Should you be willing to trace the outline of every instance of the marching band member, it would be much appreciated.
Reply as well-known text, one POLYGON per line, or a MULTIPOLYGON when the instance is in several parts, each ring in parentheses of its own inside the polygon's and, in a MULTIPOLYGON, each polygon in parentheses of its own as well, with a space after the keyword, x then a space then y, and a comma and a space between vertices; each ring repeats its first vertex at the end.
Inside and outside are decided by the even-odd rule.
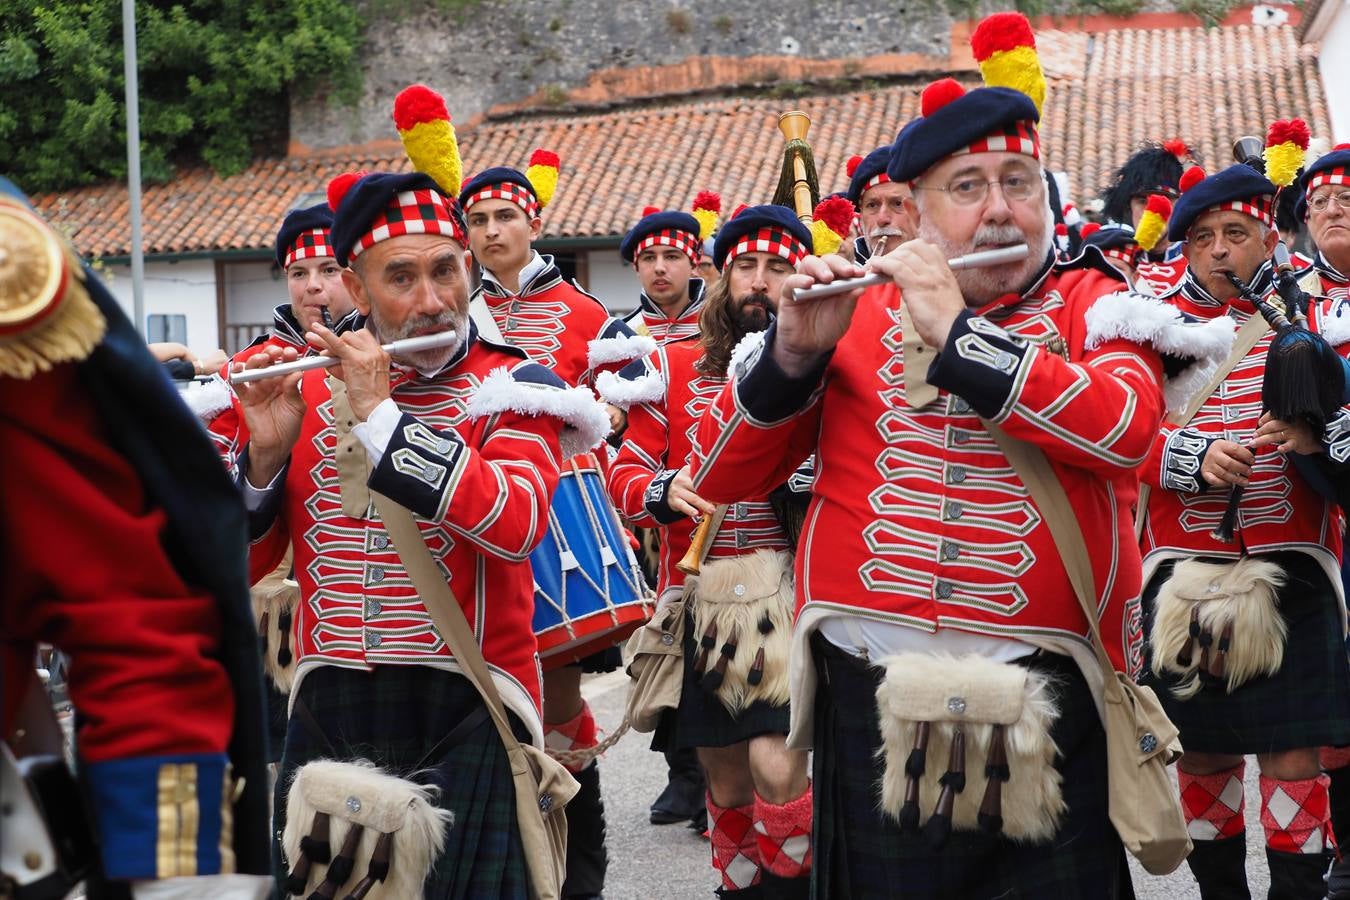
MULTIPOLYGON (((1243 755, 1255 753, 1260 767, 1261 821, 1265 833, 1273 897, 1322 897, 1328 856, 1328 778, 1320 772, 1317 747, 1350 743, 1350 678, 1343 639, 1344 608, 1340 578, 1341 523, 1337 508, 1291 472, 1289 454, 1319 454, 1327 450, 1307 423, 1284 423, 1263 414, 1262 385, 1272 333, 1239 339, 1229 370, 1187 424, 1165 424, 1141 476, 1153 489, 1144 527, 1144 622, 1149 642, 1146 681, 1154 685, 1187 750, 1178 765, 1182 803, 1195 846, 1188 862, 1205 896, 1246 896, 1243 755), (1230 485, 1243 489, 1232 541, 1214 532, 1229 505, 1230 485)), ((1266 323, 1231 281, 1230 274, 1258 297, 1274 297, 1270 257, 1278 240, 1273 217, 1274 183, 1242 163, 1211 177, 1195 169, 1182 178, 1183 191, 1169 225, 1169 238, 1181 245, 1188 264, 1181 284, 1163 299, 1198 317, 1213 320, 1225 314, 1250 329, 1266 323)), ((1334 345, 1345 343, 1350 332, 1314 304, 1309 325, 1334 345)))
POLYGON ((624 321, 638 333, 648 335, 659 344, 697 334, 700 312, 709 286, 699 268, 704 256, 703 243, 713 234, 722 199, 714 192, 702 191, 696 196, 692 213, 648 207, 642 217, 624 237, 619 250, 621 258, 634 268, 641 286, 638 308, 624 321))
MULTIPOLYGON (((765 493, 736 495, 717 527, 696 585, 688 585, 684 646, 684 682, 678 708, 667 713, 656 733, 653 745, 668 751, 695 748, 706 773, 708 818, 714 866, 721 874, 721 896, 780 898, 807 897, 812 806, 804 752, 788 750, 787 651, 792 617, 788 541, 765 493)), ((601 383, 602 393, 623 392, 613 400, 631 403, 626 438, 610 471, 609 487, 622 513, 635 523, 663 527, 659 591, 679 590, 685 574, 674 564, 688 552, 696 516, 713 516, 717 510, 690 486, 690 446, 701 415, 724 385, 734 348, 748 334, 766 328, 792 266, 811 251, 812 233, 784 206, 761 206, 739 210, 720 230, 712 259, 724 274, 711 290, 700 318, 700 336, 668 342, 652 357, 601 383)))
MULTIPOLYGON (((425 173, 342 175, 329 186, 334 254, 366 327, 340 335, 315 322, 309 338, 342 362, 332 375, 320 369, 237 386, 250 436, 238 463, 252 517, 254 573, 271 571, 289 543, 301 594, 295 620, 298 665, 276 807, 279 833, 285 826, 288 795, 298 768, 319 758, 369 761, 421 798, 424 784, 435 787, 429 802, 453 814, 453 825, 433 840, 438 813, 408 836, 417 846, 395 852, 389 870, 419 886, 424 872, 410 871, 415 859, 427 860, 426 896, 525 898, 528 877, 515 819, 511 770, 501 740, 476 689, 462 676, 411 582, 369 495, 375 491, 408 508, 449 579, 486 659, 519 739, 543 744, 529 553, 542 538, 562 458, 600 442, 607 420, 596 402, 517 350, 487 342, 470 319, 466 232, 458 203, 425 173), (461 338, 457 344, 390 359, 380 343, 450 329, 461 338)), ((321 825, 317 816, 286 888, 303 891, 321 825)), ((234 369, 254 369, 298 357, 296 349, 271 347, 234 369)))
MULTIPOLYGON (((949 78, 925 89, 920 120, 909 127, 886 169, 892 181, 910 184, 918 238, 869 263, 895 284, 822 300, 793 302, 791 290, 860 272, 843 260, 807 258, 785 285, 776 323, 733 364, 731 379, 701 420, 694 448, 692 489, 709 502, 727 502, 775 487, 814 449, 818 476, 797 555, 790 747, 814 747, 813 889, 819 897, 1110 896, 1129 879, 1107 810, 1105 736, 1094 709, 1095 660, 1084 653, 1087 624, 1047 526, 981 418, 1043 451, 1063 484, 1090 547, 1108 653, 1120 672, 1137 666, 1139 565, 1129 506, 1135 469, 1146 455, 1164 411, 1164 367, 1154 343, 1187 355, 1179 314, 1152 299, 1118 292, 1121 283, 1098 271, 1054 267, 1053 224, 1039 157, 1038 105, 1024 93, 997 86, 966 91, 949 78), (1054 703, 1028 762, 1061 787, 1021 810, 1013 834, 989 834, 951 811, 959 755, 927 747, 927 765, 906 765, 904 731, 966 709, 966 699, 943 687, 960 672, 982 683, 1042 684, 1054 703), (1032 248, 1026 261, 952 273, 945 261, 963 253, 1021 243, 1032 248), (902 807, 908 781, 920 796, 902 807)), ((1025 18, 1006 13, 985 21, 973 38, 1020 50, 1033 44, 1025 18)), ((980 782, 985 768, 972 758, 963 771, 980 782)), ((1001 822, 1006 832, 1014 818, 1008 801, 1001 822)))
MULTIPOLYGON (((1132 154, 1114 174, 1112 183, 1103 194, 1104 214, 1113 222, 1130 225, 1135 231, 1139 230, 1151 196, 1158 195, 1174 201, 1178 195, 1181 175, 1194 162, 1193 153, 1183 140, 1173 139, 1161 143, 1147 142, 1132 154)), ((1150 245, 1135 263, 1136 274, 1142 286, 1157 297, 1179 284, 1186 267, 1180 244, 1169 240, 1160 240, 1157 245, 1150 245)))
MULTIPOLYGON (((0 457, 8 474, 0 502, 5 529, 0 617, 0 743, 19 742, 33 726, 20 707, 27 691, 49 705, 32 666, 36 642, 49 642, 71 657, 69 691, 78 715, 74 737, 80 789, 59 800, 77 807, 87 797, 98 856, 87 884, 88 897, 158 898, 262 898, 269 894, 265 738, 256 639, 248 609, 243 510, 208 441, 111 295, 8 181, 0 179, 0 283, 9 327, 0 342, 0 457)), ((16 823, 7 774, 0 820, 6 861, 23 859, 25 870, 0 872, 0 883, 46 896, 65 896, 55 860, 34 822, 16 823)), ((54 825, 79 820, 78 808, 47 809, 54 825)), ((72 833, 53 834, 56 845, 80 846, 72 833)))
POLYGON ((850 180, 846 195, 858 211, 861 235, 854 239, 854 260, 860 265, 873 255, 882 255, 889 249, 914 236, 913 224, 906 210, 905 203, 912 195, 908 185, 892 182, 886 172, 893 145, 887 144, 873 150, 865 156, 854 156, 848 161, 847 170, 850 180))

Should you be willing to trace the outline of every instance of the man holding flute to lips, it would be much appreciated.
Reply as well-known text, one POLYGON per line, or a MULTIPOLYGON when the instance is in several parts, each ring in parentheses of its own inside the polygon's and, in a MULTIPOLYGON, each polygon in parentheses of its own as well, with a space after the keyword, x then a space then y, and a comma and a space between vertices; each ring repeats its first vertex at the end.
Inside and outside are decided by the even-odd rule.
MULTIPOLYGON (((924 90, 921 119, 907 128, 888 161, 887 176, 915 192, 906 206, 919 236, 867 264, 894 283, 838 296, 793 302, 793 290, 864 273, 857 265, 832 257, 804 259, 785 287, 776 322, 733 366, 730 381, 701 420, 693 454, 693 489, 716 503, 774 487, 813 450, 817 456, 815 491, 798 547, 789 747, 814 749, 813 890, 817 896, 913 898, 1019 896, 1108 898, 1129 882, 1120 842, 1107 817, 1105 736, 1096 714, 1102 672, 1087 647, 1088 626, 1048 527, 984 422, 1042 450, 1067 494, 1092 555, 1102 633, 1115 668, 1128 673, 1138 666, 1139 557, 1130 522, 1134 470, 1145 457, 1164 413, 1164 346, 1176 357, 1205 356, 1179 314, 1152 299, 1122 292, 1122 283, 1099 271, 1055 266, 1051 214, 1039 155, 1038 104, 1020 91, 995 86, 966 91, 948 78, 924 90), (881 733, 891 719, 929 723, 903 692, 884 715, 877 709, 887 681, 924 671, 953 716, 981 699, 942 692, 949 676, 972 666, 1016 666, 1025 682, 1047 684, 1054 710, 1038 740, 1058 750, 1042 757, 1039 774, 1059 784, 1060 796, 1029 808, 974 823, 955 819, 949 793, 986 769, 983 761, 944 752, 914 750, 917 778, 942 777, 903 807, 886 799, 909 793, 911 763, 890 764, 881 733), (1026 261, 952 272, 947 259, 1016 243, 1031 247, 1026 261), (1036 837, 1007 833, 1016 814, 1041 823, 1036 837)), ((1034 45, 1024 17, 993 16, 1022 50, 1034 45)))
MULTIPOLYGON (((296 768, 318 758, 367 759, 391 775, 441 788, 435 803, 456 815, 427 882, 428 897, 526 897, 526 870, 512 806, 515 788, 505 750, 476 690, 461 674, 413 585, 370 496, 374 491, 410 509, 473 629, 519 739, 543 744, 529 554, 545 533, 549 504, 563 457, 599 444, 609 421, 598 404, 516 350, 483 341, 470 319, 466 229, 457 201, 425 174, 342 175, 329 186, 334 252, 356 306, 367 319, 365 328, 341 335, 312 323, 308 339, 339 360, 338 366, 236 385, 251 437, 239 461, 253 539, 250 562, 255 576, 271 570, 290 543, 301 596, 294 623, 298 662, 276 806, 279 833, 296 768), (449 330, 461 338, 452 344, 391 359, 380 344, 449 330)), ((234 371, 254 370, 298 357, 296 349, 267 348, 234 371)))

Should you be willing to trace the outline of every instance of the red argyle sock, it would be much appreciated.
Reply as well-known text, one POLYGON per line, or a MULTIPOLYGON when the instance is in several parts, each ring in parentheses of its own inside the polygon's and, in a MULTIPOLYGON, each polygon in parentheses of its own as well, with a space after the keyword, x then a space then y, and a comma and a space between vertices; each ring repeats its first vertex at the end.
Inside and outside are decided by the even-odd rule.
POLYGON ((1188 831, 1193 840, 1219 840, 1236 836, 1245 830, 1243 780, 1246 765, 1244 761, 1232 768, 1207 775, 1196 775, 1177 769, 1182 807, 1188 831))
POLYGON ((1265 829, 1267 848, 1281 852, 1299 854, 1320 854, 1329 846, 1329 778, 1324 774, 1311 779, 1291 781, 1281 781, 1262 775, 1258 781, 1262 803, 1261 820, 1265 829))
MULTIPOLYGON (((595 746, 599 743, 596 723, 589 705, 583 701, 582 709, 576 716, 565 722, 545 725, 544 739, 546 748, 557 751, 570 751, 587 749, 595 746)), ((595 763, 592 759, 589 763, 581 765, 565 764, 574 774, 595 763)))
POLYGON ((1328 771, 1336 770, 1350 766, 1350 746, 1344 747, 1332 747, 1328 746, 1320 748, 1319 755, 1320 765, 1323 770, 1328 771))
POLYGON ((723 887, 729 891, 737 891, 757 884, 760 879, 760 856, 752 818, 755 809, 754 805, 730 808, 719 807, 712 800, 710 794, 706 798, 712 854, 712 866, 721 873, 723 887))
POLYGON ((809 786, 799 798, 782 805, 772 804, 756 793, 753 807, 754 827, 762 868, 774 875, 786 878, 797 878, 810 873, 812 860, 810 844, 813 806, 812 792, 809 786))

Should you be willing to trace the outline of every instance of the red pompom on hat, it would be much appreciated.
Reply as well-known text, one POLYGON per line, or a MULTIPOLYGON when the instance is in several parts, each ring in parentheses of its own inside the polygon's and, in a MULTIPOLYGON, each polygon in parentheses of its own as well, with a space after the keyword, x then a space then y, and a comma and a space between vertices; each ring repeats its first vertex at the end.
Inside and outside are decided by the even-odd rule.
POLYGON ((333 178, 328 184, 326 193, 328 204, 331 210, 336 213, 342 200, 353 185, 368 173, 363 171, 344 173, 333 178))
POLYGON ((399 131, 406 131, 421 123, 439 120, 450 120, 450 115, 442 96, 424 84, 415 84, 406 88, 398 94, 395 100, 393 116, 396 127, 399 131))
POLYGON ((1191 156, 1191 151, 1187 144, 1181 139, 1172 139, 1162 142, 1163 149, 1178 159, 1178 161, 1183 162, 1191 156))
POLYGON ((1063 237, 1068 235, 1068 226, 1064 223, 1057 223, 1054 228, 1055 234, 1058 236, 1063 237))
POLYGON ((736 208, 731 215, 730 218, 733 219, 749 208, 746 204, 739 204, 736 208))
POLYGON ((1089 222, 1081 226, 1080 231, 1080 237, 1085 240, 1100 230, 1102 226, 1096 222, 1089 222))
POLYGON ((644 217, 655 214, 662 211, 660 207, 648 205, 643 207, 641 217, 644 217))
POLYGON ((975 60, 982 62, 990 58, 994 53, 1011 50, 1023 46, 1035 47, 1035 40, 1029 21, 1024 14, 1015 12, 1002 12, 985 17, 971 37, 970 44, 975 60))
POLYGON ((929 84, 923 91, 921 97, 921 114, 926 118, 965 94, 965 89, 955 80, 951 78, 944 78, 929 84))
POLYGON ((1147 198, 1146 205, 1146 211, 1155 213, 1165 221, 1170 218, 1172 211, 1172 202, 1166 197, 1159 194, 1152 194, 1147 198))
POLYGON ((1184 171, 1179 180, 1178 188, 1180 193, 1185 193, 1207 177, 1204 169, 1199 166, 1192 166, 1184 171))
POLYGON ((852 178, 857 169, 864 159, 864 157, 860 155, 855 155, 850 157, 846 164, 846 173, 849 178, 852 178))
POLYGON ((1343 143, 1335 145, 1332 149, 1332 151, 1339 151, 1350 150, 1350 143, 1343 143))

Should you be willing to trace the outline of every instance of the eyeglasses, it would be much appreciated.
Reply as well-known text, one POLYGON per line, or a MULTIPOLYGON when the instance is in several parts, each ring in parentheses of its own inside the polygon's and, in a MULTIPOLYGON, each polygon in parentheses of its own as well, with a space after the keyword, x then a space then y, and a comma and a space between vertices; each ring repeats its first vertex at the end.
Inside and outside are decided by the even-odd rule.
POLYGON ((999 185, 1006 199, 1014 201, 1023 201, 1032 198, 1039 179, 1027 173, 1011 173, 997 180, 988 180, 966 177, 958 177, 944 187, 931 187, 913 184, 913 190, 928 190, 946 192, 957 205, 972 206, 981 203, 986 199, 991 185, 999 185))
POLYGON ((1315 197, 1308 201, 1308 205, 1311 210, 1318 213, 1326 211, 1333 201, 1342 209, 1350 210, 1350 191, 1344 191, 1338 194, 1326 194, 1315 197))

